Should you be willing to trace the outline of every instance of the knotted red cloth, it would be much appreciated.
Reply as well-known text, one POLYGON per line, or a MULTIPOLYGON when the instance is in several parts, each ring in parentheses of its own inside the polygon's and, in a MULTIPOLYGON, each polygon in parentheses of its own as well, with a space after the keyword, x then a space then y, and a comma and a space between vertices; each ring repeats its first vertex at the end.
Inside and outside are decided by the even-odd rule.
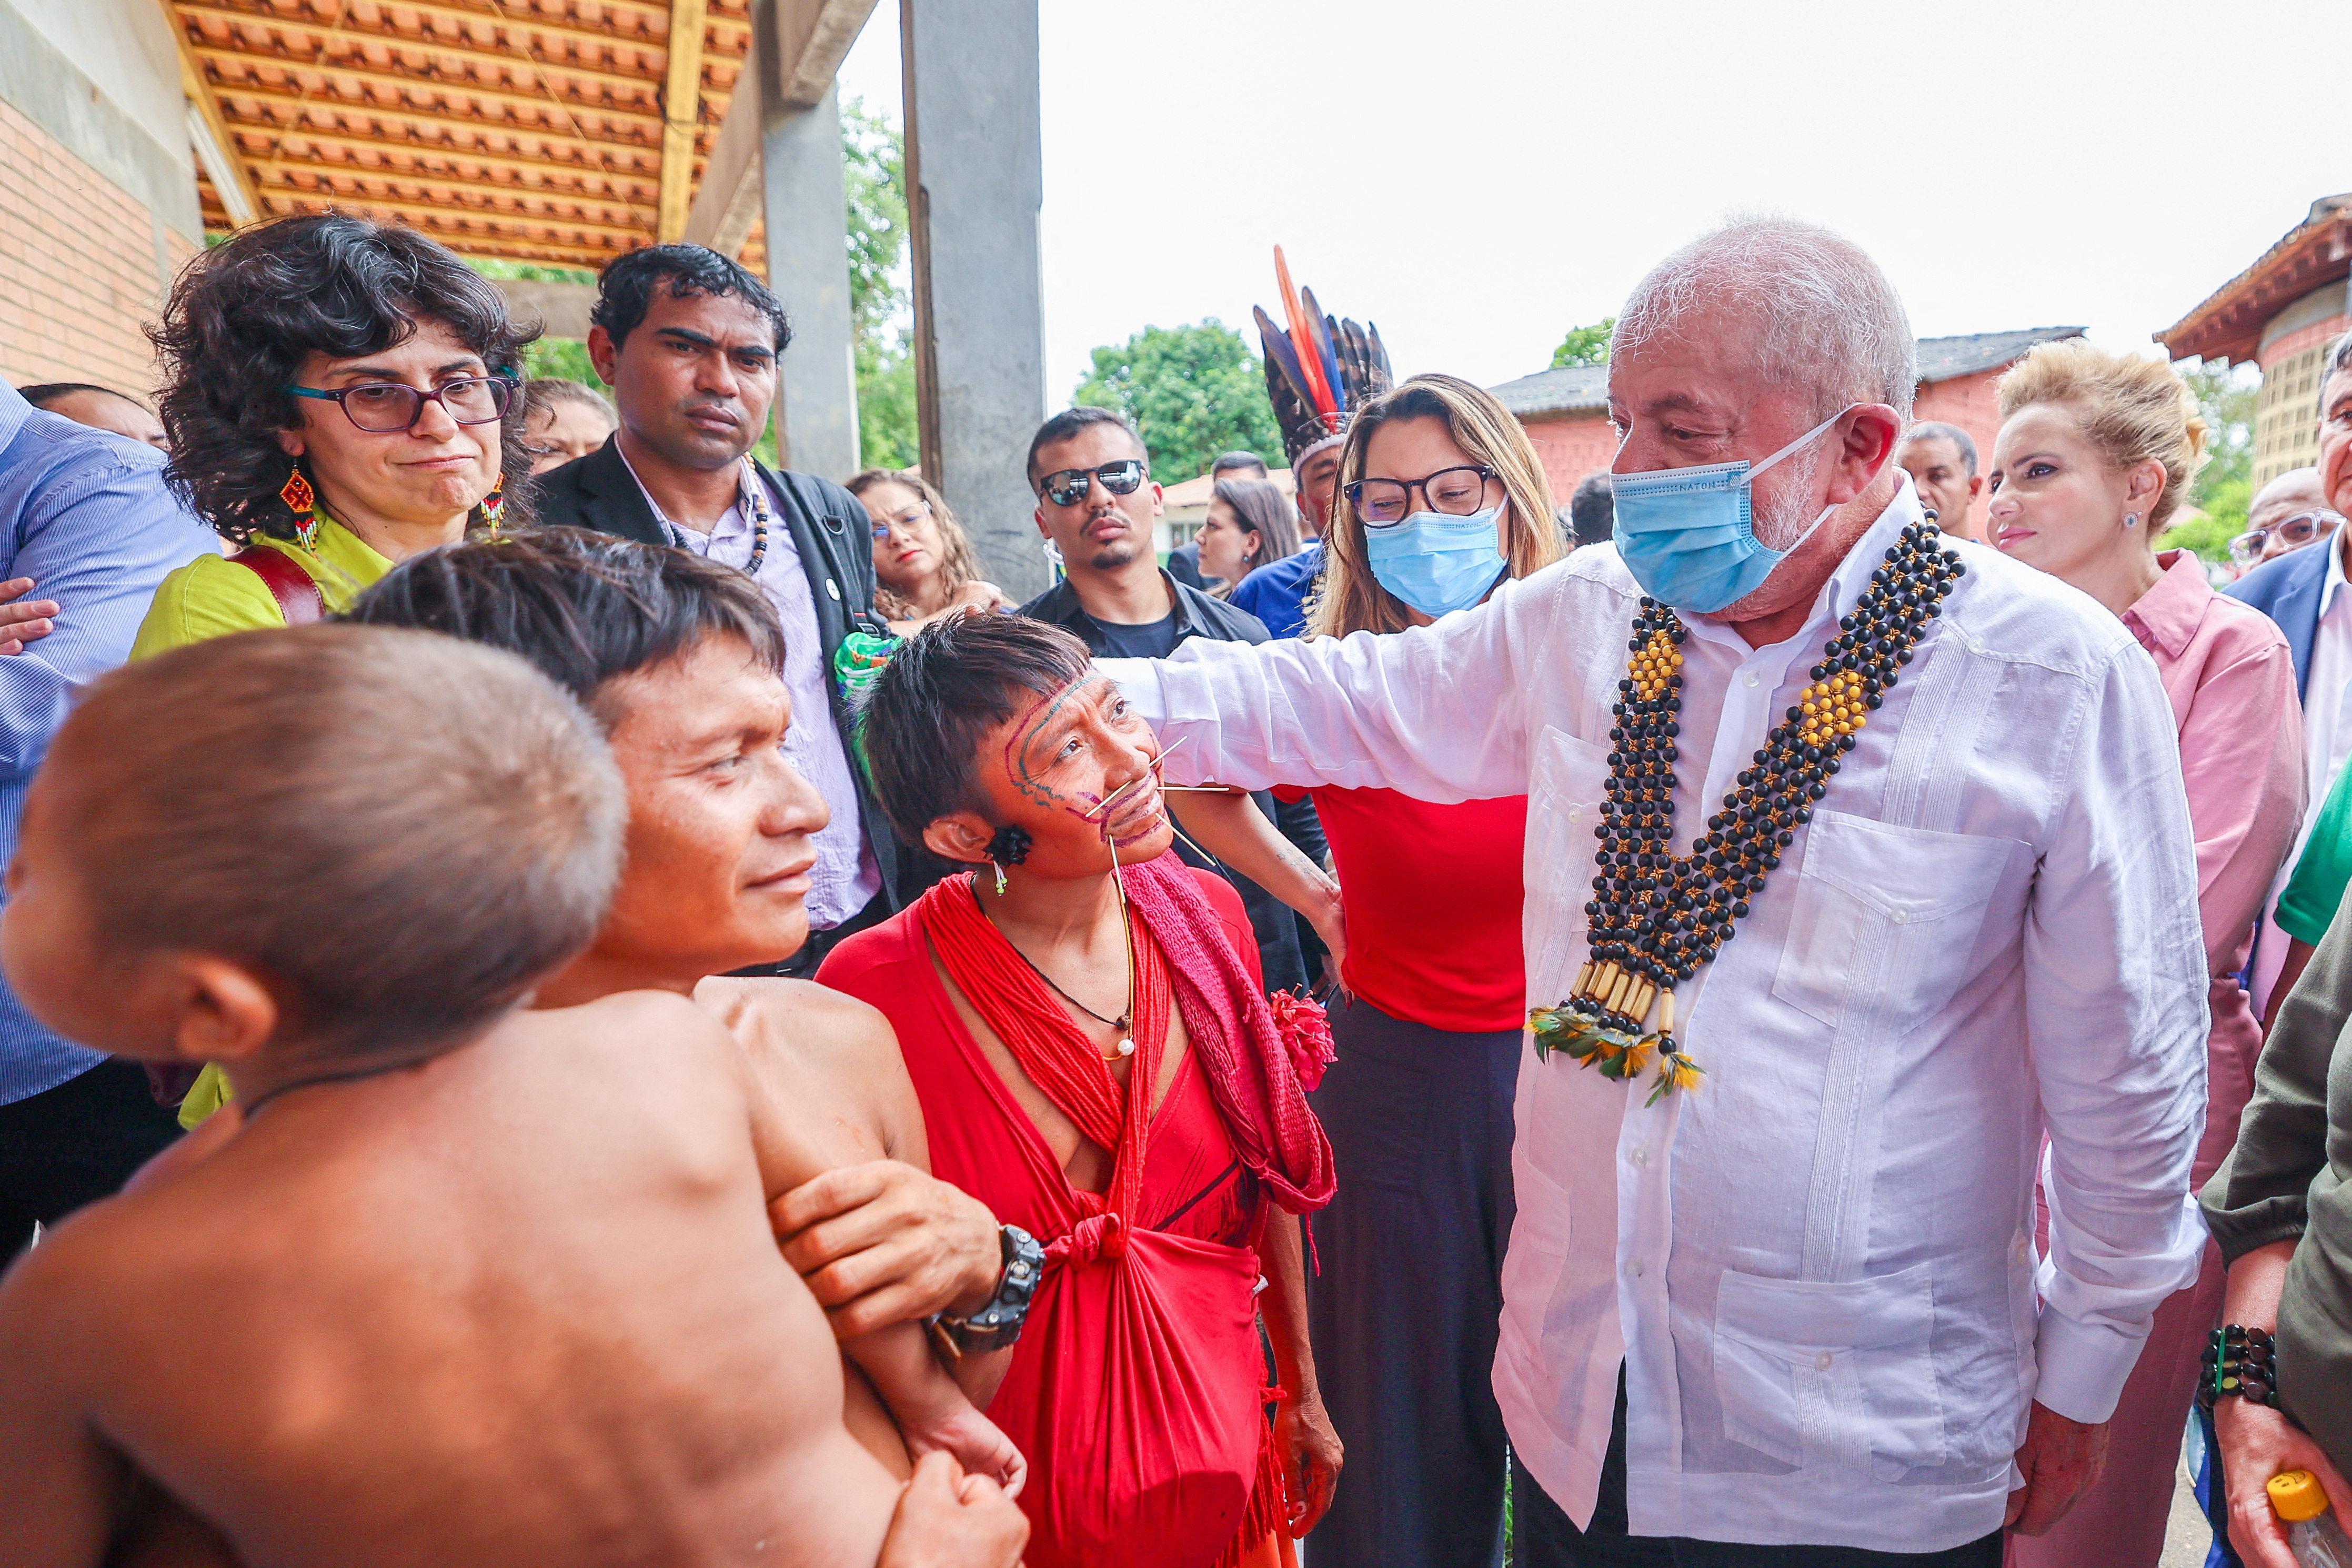
MULTIPOLYGON (((1264 1415, 1265 1367, 1255 1321, 1256 1252, 1147 1228, 1135 1208, 1152 1127, 1149 1093, 1160 1076, 1171 1005, 1181 1012, 1208 1098, 1239 1159, 1283 1208, 1302 1213, 1328 1203, 1335 1185, 1330 1148, 1299 1087, 1300 1061, 1318 1077, 1329 1037, 1315 1041, 1319 1014, 1290 1009, 1285 1029, 1241 964, 1189 870, 1171 856, 1122 870, 1135 922, 1137 1048, 1123 1089, 1089 1037, 982 911, 971 881, 959 877, 930 889, 913 911, 949 976, 1039 1088, 1114 1160, 1108 1191, 1099 1195, 1071 1186, 1057 1169, 1035 1171, 1047 1263, 1012 1372, 990 1411, 1031 1458, 1031 1481, 1021 1500, 1035 1525, 1027 1557, 1032 1568, 1069 1568, 1115 1562, 1130 1568, 1202 1568, 1230 1563, 1284 1521, 1281 1462, 1264 1415)), ((1021 1141, 1017 1158, 1032 1162, 1034 1138, 1021 1141)))

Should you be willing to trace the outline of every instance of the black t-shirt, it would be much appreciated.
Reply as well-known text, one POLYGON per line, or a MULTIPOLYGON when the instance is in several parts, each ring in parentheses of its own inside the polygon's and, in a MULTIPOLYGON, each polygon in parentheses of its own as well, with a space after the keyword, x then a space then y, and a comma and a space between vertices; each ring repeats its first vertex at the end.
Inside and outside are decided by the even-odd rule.
POLYGON ((1164 659, 1172 654, 1177 645, 1176 616, 1172 608, 1170 614, 1154 622, 1139 624, 1111 623, 1088 616, 1100 637, 1099 655, 1105 657, 1164 659))

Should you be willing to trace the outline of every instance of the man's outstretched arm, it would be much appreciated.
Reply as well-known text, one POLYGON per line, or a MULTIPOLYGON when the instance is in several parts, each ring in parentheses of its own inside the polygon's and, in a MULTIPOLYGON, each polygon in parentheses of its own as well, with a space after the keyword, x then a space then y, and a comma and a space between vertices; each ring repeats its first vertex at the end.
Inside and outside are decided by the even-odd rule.
POLYGON ((1167 752, 1170 781, 1189 784, 1214 782, 1256 790, 1282 784, 1393 788, 1420 798, 1450 802, 1526 793, 1531 751, 1530 699, 1575 678, 1559 634, 1566 577, 1549 570, 1530 580, 1505 584, 1486 605, 1425 627, 1389 635, 1276 641, 1255 646, 1194 639, 1167 660, 1097 660, 1155 731, 1167 752))

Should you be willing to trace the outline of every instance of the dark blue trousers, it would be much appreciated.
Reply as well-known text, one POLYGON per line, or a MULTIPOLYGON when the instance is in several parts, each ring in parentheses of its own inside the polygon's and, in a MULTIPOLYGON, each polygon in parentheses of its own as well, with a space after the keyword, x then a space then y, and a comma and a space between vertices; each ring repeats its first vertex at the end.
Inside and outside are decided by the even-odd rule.
POLYGON ((1948 1551, 1927 1553, 1895 1553, 1835 1546, 1757 1545, 1629 1535, 1626 1497, 1626 1396, 1621 1371, 1615 1415, 1590 1529, 1581 1531, 1514 1458, 1511 1476, 1513 1523, 1512 1568, 2000 1568, 2004 1540, 1999 1531, 1948 1551))
POLYGON ((1499 1563, 1507 1441, 1490 1383, 1500 1309, 1500 1267, 1514 1210, 1509 1159, 1519 1032, 1453 1034, 1402 1021, 1358 1000, 1335 1005, 1332 1021, 1338 1057, 1312 1100, 1335 1151, 1339 1193, 1312 1223, 1321 1273, 1310 1282, 1310 1319, 1319 1385, 1346 1453, 1333 1506, 1307 1547, 1311 1568, 1492 1568, 1499 1563))

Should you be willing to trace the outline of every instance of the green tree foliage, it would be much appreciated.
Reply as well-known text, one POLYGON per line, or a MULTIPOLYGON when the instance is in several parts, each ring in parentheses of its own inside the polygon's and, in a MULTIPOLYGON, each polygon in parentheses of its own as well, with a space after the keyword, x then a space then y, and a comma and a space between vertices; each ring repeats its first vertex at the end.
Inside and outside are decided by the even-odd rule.
POLYGON ((1269 457, 1281 449, 1260 365, 1239 333, 1212 318, 1170 330, 1149 325, 1124 344, 1093 350, 1093 371, 1073 394, 1073 405, 1118 408, 1135 425, 1143 438, 1154 477, 1163 484, 1178 483, 1204 473, 1218 454, 1241 447, 1269 457))
POLYGON ((862 457, 866 466, 906 468, 918 463, 919 440, 909 295, 903 279, 909 236, 902 134, 897 126, 854 98, 842 110, 851 297, 862 457))
POLYGON ((1553 353, 1550 369, 1605 365, 1609 360, 1611 340, 1615 321, 1613 315, 1597 323, 1572 329, 1553 353))
POLYGON ((2210 459, 2192 483, 2186 500, 2207 515, 2166 531, 2163 544, 2191 549, 2207 562, 2226 563, 2228 540, 2245 530, 2252 490, 2252 477, 2256 405, 2260 386, 2260 373, 2252 365, 2225 366, 2202 361, 2196 368, 2184 372, 2208 426, 2210 459))

